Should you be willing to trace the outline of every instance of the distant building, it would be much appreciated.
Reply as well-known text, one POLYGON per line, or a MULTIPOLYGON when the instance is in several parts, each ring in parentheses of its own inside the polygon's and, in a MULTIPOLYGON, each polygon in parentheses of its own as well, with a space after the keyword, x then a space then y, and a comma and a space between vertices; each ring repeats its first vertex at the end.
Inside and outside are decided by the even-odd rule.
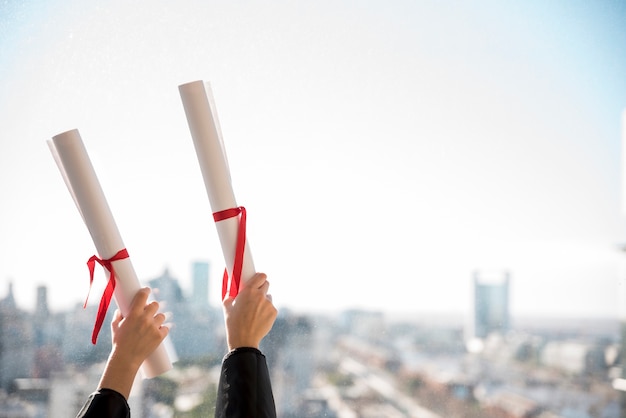
POLYGON ((46 342, 46 323, 50 315, 50 314, 47 302, 47 289, 44 285, 37 288, 37 295, 34 319, 34 343, 37 348, 44 346, 46 342))
POLYGON ((33 367, 33 352, 32 323, 28 315, 24 312, 18 309, 14 299, 12 282, 10 283, 7 296, 0 303, 0 340, 2 343, 0 346, 0 386, 4 389, 12 389, 13 382, 16 378, 29 377, 33 367))
POLYGON ((62 370, 64 366, 62 348, 65 337, 65 324, 63 315, 52 315, 49 309, 47 298, 47 286, 38 286, 36 304, 33 319, 34 343, 35 356, 34 359, 34 368, 32 372, 32 377, 37 378, 48 378, 52 372, 62 370))
POLYGON ((88 397, 97 387, 99 379, 98 373, 80 374, 67 372, 55 374, 50 380, 49 389, 49 395, 47 415, 51 418, 61 417, 64 413, 67 417, 70 412, 76 414, 84 404, 88 397))
POLYGON ((542 365, 563 371, 572 375, 584 375, 605 373, 608 368, 605 362, 603 347, 599 344, 580 341, 566 340, 568 341, 550 341, 542 348, 539 359, 542 365))
POLYGON ((384 337, 385 327, 385 321, 384 314, 379 311, 372 311, 356 309, 349 309, 341 313, 341 324, 343 329, 349 334, 360 337, 368 341, 377 341, 384 337))
MULTIPOLYGON (((171 329, 169 336, 180 359, 188 359, 201 357, 213 354, 217 351, 221 354, 219 347, 225 347, 221 339, 216 338, 216 329, 223 328, 221 320, 215 311, 208 306, 206 297, 198 298, 204 302, 204 309, 195 309, 200 305, 195 305, 193 295, 191 300, 185 299, 178 280, 170 275, 169 270, 165 269, 161 276, 149 281, 150 286, 154 289, 158 289, 157 300, 164 303, 165 310, 172 313, 171 321, 174 325, 171 329)), ((197 272, 198 282, 202 282, 205 277, 208 281, 208 263, 203 266, 194 267, 194 275, 193 279, 195 292, 195 281, 197 272)), ((204 284, 198 284, 202 288, 204 284)), ((205 288, 208 289, 208 282, 205 288)))
POLYGON ((192 285, 191 304, 196 309, 206 309, 209 304, 209 263, 205 262, 194 262, 192 265, 192 285))
POLYGON ((165 302, 169 306, 173 306, 178 304, 184 302, 183 293, 177 279, 173 278, 170 274, 169 269, 166 268, 160 277, 158 277, 149 281, 150 288, 157 290, 155 297, 159 302, 165 302))
POLYGON ((47 286, 37 286, 37 294, 35 312, 35 318, 44 318, 48 317, 50 313, 47 300, 47 286))
MULTIPOLYGON (((48 381, 48 399, 46 417, 51 418, 64 418, 77 413, 85 403, 89 395, 97 388, 104 365, 104 363, 98 363, 80 373, 68 371, 54 374, 48 381)), ((128 401, 133 417, 150 416, 144 413, 144 406, 142 401, 143 393, 143 379, 137 378, 134 382, 128 401)))
POLYGON ((313 378, 314 373, 313 340, 313 325, 308 317, 293 314, 288 311, 280 313, 267 337, 261 342, 261 350, 266 354, 269 367, 271 371, 272 386, 274 390, 275 403, 278 416, 289 418, 302 416, 301 409, 306 400, 305 396, 313 378))
POLYGON ((474 290, 472 320, 468 334, 469 339, 484 339, 489 335, 493 333, 497 333, 502 335, 509 331, 510 327, 509 294, 510 276, 508 272, 492 275, 482 274, 479 272, 475 272, 473 278, 474 290))
POLYGON ((110 305, 101 329, 97 338, 97 342, 95 346, 91 343, 91 338, 97 314, 98 308, 95 301, 84 308, 82 304, 75 305, 73 309, 64 314, 63 331, 63 337, 59 345, 61 348, 64 361, 68 364, 83 366, 105 361, 109 354, 111 346, 111 329, 110 325, 114 312, 117 307, 113 301, 110 305))

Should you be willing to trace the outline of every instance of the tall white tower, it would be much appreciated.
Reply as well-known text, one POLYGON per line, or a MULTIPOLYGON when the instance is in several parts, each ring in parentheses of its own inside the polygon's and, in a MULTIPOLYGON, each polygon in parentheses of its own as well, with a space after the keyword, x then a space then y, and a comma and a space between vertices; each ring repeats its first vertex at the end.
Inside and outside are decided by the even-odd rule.
POLYGON ((192 305, 196 308, 202 309, 206 309, 209 304, 209 262, 198 262, 200 261, 192 263, 192 286, 193 292, 191 298, 192 305))

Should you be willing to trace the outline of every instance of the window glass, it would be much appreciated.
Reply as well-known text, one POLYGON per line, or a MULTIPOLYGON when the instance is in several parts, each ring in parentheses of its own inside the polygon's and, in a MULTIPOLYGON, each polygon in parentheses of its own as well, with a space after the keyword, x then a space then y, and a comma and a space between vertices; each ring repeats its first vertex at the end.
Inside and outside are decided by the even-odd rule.
POLYGON ((220 366, 226 348, 220 298, 223 258, 177 86, 200 79, 211 83, 237 201, 248 209, 248 240, 257 270, 267 272, 279 316, 261 348, 268 358, 279 417, 618 417, 626 397, 626 376, 622 373, 625 269, 622 158, 626 102, 626 6, 620 2, 529 2, 514 4, 485 0, 470 3, 410 2, 274 2, 62 1, 2 2, 0 8, 0 416, 53 417, 76 413, 97 383, 110 349, 111 306, 96 345, 89 340, 106 279, 99 266, 90 291, 86 262, 96 249, 45 143, 56 134, 78 128, 140 281, 156 290, 174 325, 170 336, 179 358, 173 370, 156 378, 137 381, 129 401, 134 416, 211 416, 220 366))

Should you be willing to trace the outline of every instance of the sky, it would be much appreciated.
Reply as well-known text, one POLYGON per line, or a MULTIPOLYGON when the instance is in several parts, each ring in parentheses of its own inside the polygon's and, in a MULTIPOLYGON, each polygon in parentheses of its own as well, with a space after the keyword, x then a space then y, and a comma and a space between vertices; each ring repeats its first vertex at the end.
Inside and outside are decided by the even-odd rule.
MULTIPOLYGON (((328 311, 356 308, 415 313, 468 313, 473 275, 510 273, 512 315, 617 317, 626 312, 626 256, 619 247, 626 242, 626 220, 621 203, 622 114, 626 106, 626 6, 622 1, 370 1, 163 1, 0 1, 0 297, 6 296, 10 282, 19 305, 32 310, 37 286, 47 285, 50 308, 60 310, 82 302, 89 288, 86 261, 96 250, 45 143, 54 135, 75 128, 80 132, 140 280, 147 281, 169 270, 189 293, 192 261, 211 262, 211 303, 219 305, 219 284, 224 263, 177 86, 200 79, 212 86, 238 204, 247 207, 249 243, 257 270, 268 274, 275 303, 281 309, 328 311)), ((91 301, 97 303, 104 276, 98 272, 91 301)))

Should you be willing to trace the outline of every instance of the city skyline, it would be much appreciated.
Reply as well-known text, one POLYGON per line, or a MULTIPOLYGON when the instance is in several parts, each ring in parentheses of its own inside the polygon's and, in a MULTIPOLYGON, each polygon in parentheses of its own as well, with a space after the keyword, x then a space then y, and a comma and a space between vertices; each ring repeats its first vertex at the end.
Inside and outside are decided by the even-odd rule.
MULTIPOLYGON (((615 416, 620 409, 618 395, 611 381, 619 364, 618 320, 592 320, 582 327, 579 319, 557 323, 541 320, 510 329, 496 325, 479 349, 469 356, 464 342, 464 326, 459 323, 439 323, 432 317, 421 322, 391 321, 380 312, 349 310, 337 315, 305 315, 282 311, 261 347, 268 359, 277 411, 280 416, 305 416, 334 415, 332 411, 358 410, 397 416, 426 414, 433 417, 472 413, 476 417, 501 416, 504 410, 516 417, 529 416, 528 411, 562 413, 603 411, 601 415, 615 416)), ((47 308, 45 290, 40 289, 36 313, 25 313, 11 300, 0 300, 1 336, 10 336, 1 353, 2 389, 11 392, 0 401, 0 413, 13 413, 21 409, 24 416, 64 416, 69 405, 78 410, 92 387, 96 387, 109 347, 106 328, 94 348, 88 338, 97 307, 90 307, 88 315, 76 315, 77 308, 65 313, 52 313, 47 308), (68 402, 68 392, 74 401, 68 402)), ((180 358, 173 371, 154 380, 138 379, 128 399, 135 413, 143 408, 183 412, 212 410, 219 362, 226 349, 219 310, 193 305, 193 296, 182 298, 177 284, 166 272, 155 280, 168 294, 174 317, 186 318, 169 334, 180 358), (165 397, 156 387, 162 384, 167 389, 165 397)), ((499 303, 489 287, 499 285, 492 277, 483 277, 475 299, 496 308, 499 303)))
MULTIPOLYGON (((477 270, 505 270, 511 272, 511 311, 513 315, 617 316, 626 283, 626 256, 619 248, 626 240, 626 222, 621 203, 621 118, 626 105, 626 6, 616 1, 593 5, 583 1, 506 5, 491 1, 452 5, 396 1, 383 4, 256 2, 170 4, 163 1, 107 4, 56 1, 0 5, 0 197, 0 298, 11 280, 20 305, 34 305, 36 285, 46 284, 52 310, 83 301, 89 285, 85 261, 96 251, 44 142, 64 130, 79 129, 140 280, 156 277, 167 267, 188 288, 193 261, 210 261, 212 304, 216 305, 223 261, 177 86, 200 78, 212 84, 238 203, 248 208, 249 240, 257 269, 268 273, 276 306, 307 310, 358 308, 427 312, 469 312, 472 273, 477 270)), ((92 296, 104 280, 99 270, 92 296)))

